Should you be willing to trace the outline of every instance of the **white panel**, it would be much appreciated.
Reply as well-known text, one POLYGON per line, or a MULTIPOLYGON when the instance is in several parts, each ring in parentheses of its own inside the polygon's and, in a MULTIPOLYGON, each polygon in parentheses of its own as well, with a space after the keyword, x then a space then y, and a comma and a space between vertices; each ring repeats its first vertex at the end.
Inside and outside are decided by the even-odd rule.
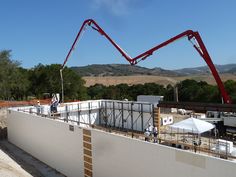
MULTIPOLYGON (((151 118, 153 109, 152 104, 140 102, 121 101, 113 100, 103 100, 101 104, 102 109, 103 108, 107 108, 107 115, 110 115, 106 118, 108 118, 107 122, 109 126, 110 125, 113 126, 114 122, 113 112, 113 108, 122 110, 121 109, 123 103, 123 108, 124 128, 131 129, 131 108, 133 111, 133 129, 135 130, 142 131, 146 128, 148 127, 148 122, 152 123, 153 121, 152 116, 151 118), (142 126, 142 121, 140 113, 142 109, 143 111, 143 129, 142 126), (141 110, 141 106, 142 104, 142 108, 141 110), (133 103, 133 107, 132 105, 133 103)), ((119 110, 115 110, 115 116, 116 120, 115 125, 117 127, 122 127, 122 120, 121 113, 119 110)), ((103 125, 105 123, 103 119, 102 121, 103 125)))
POLYGON ((159 102, 159 101, 163 101, 164 96, 149 95, 138 95, 137 97, 137 101, 144 102, 152 103, 156 106, 159 102))
POLYGON ((173 123, 173 116, 172 115, 168 115, 168 117, 166 114, 165 116, 161 116, 161 121, 162 125, 169 125, 173 123))
POLYGON ((232 127, 236 127, 236 117, 224 117, 223 121, 224 119, 224 125, 232 127))
MULTIPOLYGON (((92 128, 92 148, 93 170, 93 177, 100 177, 155 177, 157 176, 166 177, 236 177, 236 163, 234 162, 185 151, 147 142, 97 130, 92 128)), ((82 129, 74 125, 74 131, 69 131, 69 124, 59 121, 49 119, 31 114, 21 112, 17 112, 12 110, 7 119, 8 129, 8 135, 9 141, 16 145, 57 170, 70 177, 80 177, 84 176, 83 169, 83 162, 82 129)), ((85 121, 89 120, 85 111, 83 116, 85 121)), ((96 117, 97 111, 93 110, 94 117, 96 117)))
POLYGON ((8 140, 12 143, 29 153, 40 160, 64 174, 68 176, 73 177, 83 176, 83 161, 82 130, 78 127, 74 126, 74 131, 69 131, 69 125, 65 123, 36 116, 19 112, 12 111, 8 116, 7 122, 8 126, 8 140))
POLYGON ((236 163, 233 162, 206 156, 169 147, 142 141, 100 131, 96 130, 92 130, 93 168, 94 177, 158 177, 156 176, 165 177, 224 177, 233 177, 236 173, 236 163))

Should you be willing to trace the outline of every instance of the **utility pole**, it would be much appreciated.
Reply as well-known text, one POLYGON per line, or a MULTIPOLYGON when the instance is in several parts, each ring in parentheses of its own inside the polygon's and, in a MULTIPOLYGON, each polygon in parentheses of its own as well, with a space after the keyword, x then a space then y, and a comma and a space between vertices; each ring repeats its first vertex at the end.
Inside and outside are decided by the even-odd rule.
POLYGON ((62 73, 63 69, 60 69, 61 83, 61 91, 62 97, 61 102, 64 103, 64 88, 63 75, 62 73))
POLYGON ((174 99, 177 103, 178 101, 178 90, 177 83, 174 87, 174 99))

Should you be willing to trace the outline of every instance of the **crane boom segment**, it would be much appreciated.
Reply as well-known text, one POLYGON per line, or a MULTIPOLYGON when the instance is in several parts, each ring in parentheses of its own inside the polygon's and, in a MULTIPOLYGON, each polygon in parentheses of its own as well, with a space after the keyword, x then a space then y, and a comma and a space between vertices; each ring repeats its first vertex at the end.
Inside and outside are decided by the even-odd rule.
POLYGON ((166 46, 184 37, 187 37, 189 41, 193 44, 193 46, 204 60, 207 64, 213 75, 220 91, 223 99, 224 103, 230 104, 231 100, 226 91, 218 73, 205 46, 203 42, 199 33, 195 31, 195 32, 191 30, 188 30, 177 35, 162 43, 157 45, 150 49, 140 54, 133 58, 128 55, 119 45, 115 43, 103 29, 92 19, 89 19, 84 21, 72 45, 62 65, 62 67, 61 71, 62 71, 66 64, 79 38, 84 30, 86 26, 90 26, 93 29, 97 31, 109 41, 121 54, 131 65, 134 65, 150 56, 156 51, 161 48, 166 46), (194 42, 192 40, 193 38, 194 42))

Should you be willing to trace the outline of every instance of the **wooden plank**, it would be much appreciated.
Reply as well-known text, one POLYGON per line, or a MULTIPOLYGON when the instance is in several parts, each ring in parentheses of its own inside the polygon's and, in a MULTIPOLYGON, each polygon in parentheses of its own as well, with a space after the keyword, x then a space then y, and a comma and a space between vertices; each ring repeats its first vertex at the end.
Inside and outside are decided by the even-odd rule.
POLYGON ((90 170, 91 172, 92 170, 92 164, 91 164, 84 162, 84 166, 85 168, 90 170))
POLYGON ((86 162, 92 164, 92 158, 87 156, 84 156, 84 162, 86 162))
POLYGON ((92 151, 86 149, 82 150, 84 151, 84 154, 90 157, 92 156, 92 151))
POLYGON ((90 143, 84 142, 83 143, 83 147, 90 150, 92 149, 92 145, 90 143))
POLYGON ((84 135, 91 136, 91 131, 89 130, 83 129, 83 133, 84 135))
POLYGON ((90 177, 92 177, 93 174, 91 173, 93 172, 87 169, 84 169, 85 176, 86 175, 90 177))
POLYGON ((91 142, 91 137, 85 136, 84 134, 83 139, 83 141, 88 142, 92 143, 91 142))

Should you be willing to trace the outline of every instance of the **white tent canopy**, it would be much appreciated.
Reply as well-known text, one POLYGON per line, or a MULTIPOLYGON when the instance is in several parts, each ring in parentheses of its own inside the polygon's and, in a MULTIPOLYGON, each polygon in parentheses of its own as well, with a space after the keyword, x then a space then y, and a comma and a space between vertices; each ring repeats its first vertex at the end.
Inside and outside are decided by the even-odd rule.
POLYGON ((169 126, 176 129, 181 129, 185 131, 186 132, 201 134, 202 133, 210 130, 214 128, 215 126, 212 124, 205 121, 194 118, 191 117, 191 118, 186 119, 182 121, 176 123, 172 125, 169 126))

